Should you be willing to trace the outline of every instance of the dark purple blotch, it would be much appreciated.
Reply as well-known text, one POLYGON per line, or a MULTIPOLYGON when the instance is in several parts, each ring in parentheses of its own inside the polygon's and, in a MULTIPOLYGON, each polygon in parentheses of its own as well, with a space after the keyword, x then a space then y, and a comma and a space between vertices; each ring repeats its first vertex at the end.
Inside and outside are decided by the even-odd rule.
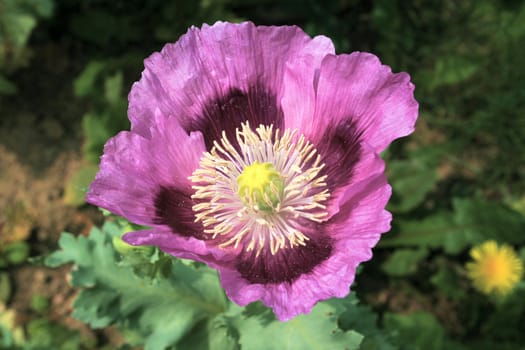
POLYGON ((277 284, 285 282, 292 283, 303 274, 309 273, 317 266, 325 260, 331 255, 333 247, 332 239, 324 232, 319 231, 326 225, 311 224, 304 223, 302 231, 309 239, 304 246, 296 246, 292 248, 280 249, 273 255, 268 251, 264 251, 257 257, 255 251, 241 253, 236 264, 236 268, 240 273, 242 277, 251 283, 268 284, 277 284))
POLYGON ((207 150, 210 150, 213 146, 213 142, 221 139, 224 130, 229 141, 236 147, 236 139, 235 130, 240 127, 242 123, 248 121, 251 127, 255 128, 262 124, 265 125, 273 125, 275 129, 282 129, 284 125, 284 117, 283 112, 275 94, 267 89, 261 84, 254 84, 246 91, 236 88, 231 88, 229 92, 224 95, 211 100, 204 108, 201 115, 190 123, 192 124, 184 128, 189 132, 198 130, 203 134, 207 150))
POLYGON ((199 222, 195 222, 195 217, 192 209, 194 202, 191 196, 191 189, 183 190, 173 187, 167 187, 161 186, 155 197, 154 206, 155 204, 156 217, 154 221, 157 224, 169 226, 173 233, 188 237, 192 236, 198 239, 204 239, 204 226, 199 222))
POLYGON ((321 161, 325 166, 319 176, 327 175, 326 181, 328 185, 328 189, 332 192, 349 184, 352 178, 354 168, 360 159, 362 151, 360 145, 362 133, 357 127, 355 122, 350 117, 335 124, 332 124, 327 127, 320 141, 316 146, 318 153, 322 156, 321 161))

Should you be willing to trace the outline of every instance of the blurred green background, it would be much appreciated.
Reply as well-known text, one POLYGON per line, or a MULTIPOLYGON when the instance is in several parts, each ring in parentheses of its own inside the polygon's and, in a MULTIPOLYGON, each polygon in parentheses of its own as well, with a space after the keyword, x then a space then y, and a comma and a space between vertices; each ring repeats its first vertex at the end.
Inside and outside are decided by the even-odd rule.
MULTIPOLYGON (((465 276, 464 266, 470 247, 489 239, 513 245, 524 259, 525 255, 525 2, 517 0, 326 0, 322 1, 276 0, 128 0, 0 0, 0 231, 0 348, 12 348, 16 337, 28 349, 114 348, 127 343, 116 329, 93 330, 69 316, 75 291, 66 282, 67 269, 50 270, 26 260, 55 250, 62 230, 84 234, 104 220, 100 213, 83 202, 84 193, 95 173, 105 140, 129 126, 126 115, 127 95, 133 82, 139 80, 144 58, 184 33, 189 26, 215 22, 251 20, 257 24, 297 24, 312 36, 321 34, 332 38, 338 52, 367 51, 374 53, 395 72, 406 71, 412 76, 421 110, 415 134, 395 143, 383 154, 394 193, 388 208, 394 214, 393 228, 375 250, 375 258, 364 265, 354 288, 363 306, 378 316, 365 321, 374 323, 389 340, 373 333, 364 344, 367 348, 436 349, 525 349, 525 288, 522 281, 508 299, 495 301, 474 291, 465 276)), ((350 318, 340 328, 361 327, 364 321, 350 318)))

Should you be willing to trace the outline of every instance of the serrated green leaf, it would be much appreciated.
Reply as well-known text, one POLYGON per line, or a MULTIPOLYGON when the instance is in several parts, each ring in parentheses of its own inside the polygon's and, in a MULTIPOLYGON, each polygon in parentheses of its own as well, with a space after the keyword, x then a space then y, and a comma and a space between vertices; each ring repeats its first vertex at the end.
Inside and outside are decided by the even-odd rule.
POLYGON ((358 305, 353 292, 349 297, 345 298, 344 307, 345 311, 339 316, 339 327, 343 330, 354 330, 365 336, 359 348, 361 350, 393 350, 397 349, 386 336, 385 332, 378 325, 378 316, 369 305, 358 305))
POLYGON ((70 233, 63 233, 60 238, 58 243, 61 250, 54 252, 46 258, 44 262, 46 266, 53 267, 57 267, 64 264, 74 262, 79 266, 89 265, 91 260, 89 242, 87 238, 83 236, 76 237, 70 233))
POLYGON ((32 350, 46 349, 67 350, 74 350, 88 348, 92 348, 95 344, 88 339, 81 338, 80 333, 76 330, 71 330, 57 323, 54 323, 42 318, 43 319, 34 319, 30 321, 27 327, 28 339, 23 349, 32 350))
MULTIPOLYGON (((215 271, 205 267, 197 269, 177 262, 173 267, 173 277, 169 280, 161 280, 159 284, 144 291, 142 298, 151 301, 158 300, 147 308, 144 307, 144 312, 140 319, 141 329, 150 329, 150 334, 145 342, 146 349, 158 349, 178 341, 198 322, 206 317, 217 315, 226 309, 227 302, 215 271)), ((133 311, 137 302, 144 303, 144 300, 135 300, 129 298, 123 309, 133 311)))
MULTIPOLYGON (((74 303, 74 309, 72 316, 88 324, 93 328, 100 328, 108 326, 115 322, 115 318, 118 317, 118 310, 119 294, 117 290, 109 290, 98 288, 93 289, 83 289, 74 303)), ((74 284, 77 286, 82 284, 86 285, 88 284, 77 279, 74 284)))
POLYGON ((354 331, 343 331, 338 328, 337 322, 338 316, 343 310, 334 303, 322 302, 316 305, 308 315, 301 315, 287 322, 280 322, 274 319, 268 319, 268 315, 250 316, 252 317, 239 316, 232 321, 240 333, 239 342, 243 350, 293 350, 322 349, 358 349, 364 336, 354 331))
POLYGON ((220 315, 214 319, 206 320, 197 325, 176 346, 176 350, 192 350, 196 349, 209 350, 236 350, 240 349, 237 332, 222 315, 220 315))
POLYGON ((428 250, 424 248, 418 249, 399 249, 395 250, 383 264, 382 267, 383 271, 389 275, 398 277, 402 276, 406 276, 416 272, 418 263, 424 259, 428 256, 428 250))
POLYGON ((170 277, 165 279, 148 280, 139 278, 130 266, 122 266, 118 264, 118 256, 112 244, 112 238, 120 236, 122 229, 116 223, 107 222, 101 230, 93 229, 88 237, 81 236, 76 238, 69 234, 63 234, 58 244, 63 249, 50 255, 45 261, 49 267, 71 262, 76 266, 71 273, 73 286, 84 288, 75 301, 73 316, 95 328, 115 324, 125 327, 142 335, 145 349, 163 349, 178 342, 198 323, 210 317, 214 317, 226 309, 227 303, 215 271, 205 267, 196 268, 180 263, 173 264, 170 277))

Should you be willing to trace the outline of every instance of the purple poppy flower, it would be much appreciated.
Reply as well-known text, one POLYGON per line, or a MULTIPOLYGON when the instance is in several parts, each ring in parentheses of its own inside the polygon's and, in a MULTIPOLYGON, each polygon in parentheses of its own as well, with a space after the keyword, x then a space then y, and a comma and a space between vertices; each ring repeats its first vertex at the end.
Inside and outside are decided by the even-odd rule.
POLYGON ((308 313, 318 300, 347 296, 358 264, 372 257, 371 251, 383 232, 390 230, 391 215, 384 208, 392 192, 384 174, 384 164, 379 155, 394 139, 412 133, 419 107, 413 96, 414 87, 407 73, 394 74, 372 54, 359 52, 336 56, 331 40, 322 36, 311 38, 298 27, 290 26, 275 27, 257 26, 249 22, 235 24, 219 22, 211 26, 193 27, 174 44, 170 44, 148 58, 140 81, 134 84, 130 93, 128 114, 132 125, 130 132, 122 132, 107 142, 98 173, 86 196, 89 202, 151 229, 126 234, 124 240, 133 245, 154 245, 173 256, 201 261, 218 270, 222 284, 229 298, 241 306, 259 300, 273 309, 279 320, 288 320, 301 313, 308 313))

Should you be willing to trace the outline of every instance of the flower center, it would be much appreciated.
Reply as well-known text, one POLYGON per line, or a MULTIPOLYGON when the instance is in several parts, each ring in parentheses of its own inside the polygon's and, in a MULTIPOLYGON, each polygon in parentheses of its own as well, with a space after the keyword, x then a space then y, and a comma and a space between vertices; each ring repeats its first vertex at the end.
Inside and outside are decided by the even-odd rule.
POLYGON ((236 132, 236 147, 231 143, 224 132, 221 139, 215 142, 211 151, 205 153, 200 162, 200 166, 189 178, 195 191, 191 198, 196 202, 192 207, 196 222, 202 222, 209 241, 214 241, 219 247, 255 251, 256 256, 267 249, 272 255, 281 249, 290 249, 305 244, 309 239, 304 233, 305 227, 312 227, 311 223, 326 221, 328 215, 324 204, 330 196, 326 182, 326 175, 322 175, 321 171, 324 167, 316 150, 303 136, 297 136, 296 130, 274 131, 272 126, 259 126, 254 132, 246 122, 236 132))
POLYGON ((254 163, 245 167, 242 172, 237 178, 238 190, 238 195, 242 201, 256 211, 258 210, 270 212, 274 211, 282 199, 284 186, 284 182, 279 173, 271 163, 262 163, 255 161, 254 163))

